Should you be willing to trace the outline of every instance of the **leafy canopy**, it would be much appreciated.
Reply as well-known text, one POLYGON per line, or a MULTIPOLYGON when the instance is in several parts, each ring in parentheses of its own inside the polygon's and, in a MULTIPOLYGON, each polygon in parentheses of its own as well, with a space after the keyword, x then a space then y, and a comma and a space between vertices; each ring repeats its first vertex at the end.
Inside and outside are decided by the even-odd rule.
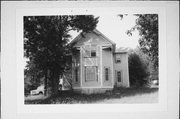
POLYGON ((137 14, 135 15, 139 18, 136 19, 136 25, 129 30, 128 29, 127 34, 131 36, 133 31, 136 30, 138 30, 141 37, 139 40, 140 47, 142 51, 150 56, 154 64, 154 68, 158 68, 158 14, 137 14))
POLYGON ((24 56, 29 59, 27 67, 27 71, 28 70, 32 72, 33 69, 36 69, 36 71, 39 71, 45 75, 47 74, 47 70, 51 71, 50 72, 50 79, 53 80, 53 78, 57 77, 67 70, 71 63, 70 56, 70 49, 71 49, 68 45, 68 41, 71 36, 68 31, 74 30, 86 32, 92 31, 96 26, 98 22, 98 16, 96 19, 94 16, 90 15, 78 15, 74 16, 64 15, 62 16, 25 16, 24 19, 24 56))

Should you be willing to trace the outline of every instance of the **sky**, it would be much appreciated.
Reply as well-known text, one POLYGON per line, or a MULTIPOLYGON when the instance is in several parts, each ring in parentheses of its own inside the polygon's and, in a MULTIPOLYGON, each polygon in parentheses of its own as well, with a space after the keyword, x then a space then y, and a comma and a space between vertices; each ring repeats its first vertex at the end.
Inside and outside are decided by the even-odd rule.
MULTIPOLYGON (((136 16, 130 15, 125 16, 121 21, 121 18, 114 14, 111 15, 109 14, 106 15, 100 15, 99 17, 99 21, 96 28, 98 30, 111 40, 115 42, 117 48, 122 47, 136 48, 138 45, 138 40, 140 36, 139 37, 138 31, 133 32, 133 34, 132 36, 128 36, 126 33, 126 31, 132 28, 135 24, 136 16)), ((73 39, 79 34, 71 32, 73 33, 70 34, 72 35, 72 39, 73 39)))

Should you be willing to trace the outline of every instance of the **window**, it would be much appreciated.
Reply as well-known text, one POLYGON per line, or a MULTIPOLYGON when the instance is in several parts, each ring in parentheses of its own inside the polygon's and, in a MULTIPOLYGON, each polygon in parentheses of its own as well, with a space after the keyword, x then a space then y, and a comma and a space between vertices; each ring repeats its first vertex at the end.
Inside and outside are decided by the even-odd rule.
POLYGON ((85 66, 85 81, 94 81, 98 80, 98 71, 97 66, 85 66))
POLYGON ((91 45, 91 57, 96 57, 96 45, 91 45))
POLYGON ((85 45, 84 48, 83 52, 84 62, 84 66, 97 66, 98 62, 96 61, 98 60, 97 55, 97 45, 85 45))
POLYGON ((121 71, 117 71, 117 81, 120 82, 122 81, 121 76, 121 71))
POLYGON ((78 71, 78 67, 76 67, 75 70, 75 81, 78 82, 78 75, 79 75, 78 71))
POLYGON ((91 57, 96 57, 96 51, 91 51, 91 57))
POLYGON ((90 45, 85 45, 84 48, 84 57, 91 57, 91 49, 90 45))
POLYGON ((121 63, 121 59, 119 58, 117 58, 116 61, 116 63, 121 63))
POLYGON ((109 79, 109 69, 107 68, 105 68, 105 80, 108 81, 109 79))
POLYGON ((85 48, 84 49, 85 53, 84 51, 84 55, 85 59, 87 57, 96 57, 96 50, 97 46, 95 45, 87 45, 83 47, 85 48))

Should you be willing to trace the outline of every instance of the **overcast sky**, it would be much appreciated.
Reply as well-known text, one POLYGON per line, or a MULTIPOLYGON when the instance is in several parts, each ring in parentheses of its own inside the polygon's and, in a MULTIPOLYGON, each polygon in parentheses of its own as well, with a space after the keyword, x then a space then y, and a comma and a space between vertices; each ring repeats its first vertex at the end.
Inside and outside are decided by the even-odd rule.
MULTIPOLYGON (((130 15, 125 16, 121 21, 121 18, 116 15, 118 14, 108 14, 106 15, 96 15, 99 16, 99 21, 97 25, 97 29, 107 37, 111 40, 115 42, 117 48, 121 47, 125 47, 136 48, 138 44, 139 34, 138 36, 138 31, 132 33, 134 34, 131 37, 126 34, 126 31, 131 28, 135 25, 135 22, 136 16, 130 15)), ((72 33, 72 39, 79 34, 74 33, 72 33)))

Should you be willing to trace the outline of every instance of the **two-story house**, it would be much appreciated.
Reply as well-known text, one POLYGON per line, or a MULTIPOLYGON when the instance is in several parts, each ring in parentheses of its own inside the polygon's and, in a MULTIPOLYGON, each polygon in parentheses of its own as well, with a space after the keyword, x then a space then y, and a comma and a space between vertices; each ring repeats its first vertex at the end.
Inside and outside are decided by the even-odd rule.
POLYGON ((70 42, 70 44, 73 48, 72 55, 72 86, 73 90, 82 93, 90 94, 93 93, 99 93, 104 92, 108 90, 112 90, 115 87, 129 87, 129 81, 128 60, 128 56, 127 51, 123 50, 120 49, 116 50, 116 44, 105 36, 100 32, 96 29, 94 31, 87 33, 79 34, 75 39, 70 42))

